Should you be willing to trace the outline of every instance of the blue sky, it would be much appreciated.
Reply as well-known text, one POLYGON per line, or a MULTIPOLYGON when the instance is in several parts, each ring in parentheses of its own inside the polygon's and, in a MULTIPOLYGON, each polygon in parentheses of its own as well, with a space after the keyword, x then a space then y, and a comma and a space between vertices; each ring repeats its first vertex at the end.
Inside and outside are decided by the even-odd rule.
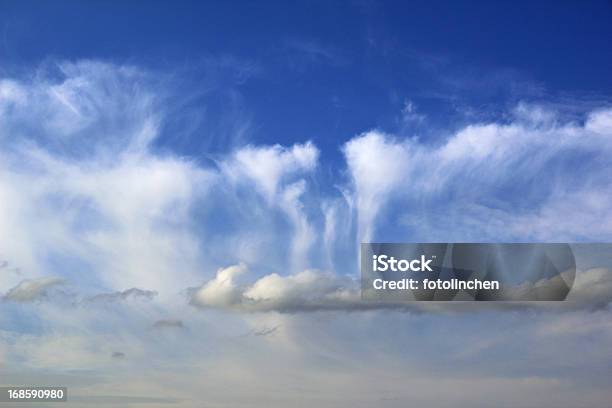
MULTIPOLYGON (((468 5, 455 2, 298 2, 289 6, 283 2, 224 4, 220 2, 182 2, 175 7, 163 2, 119 4, 115 2, 49 2, 4 2, 1 16, 3 37, 1 52, 4 71, 50 59, 101 59, 162 69, 187 69, 197 83, 201 81, 206 60, 226 57, 228 63, 216 73, 230 86, 219 89, 209 115, 216 126, 222 126, 228 115, 243 115, 254 122, 248 137, 260 143, 289 143, 311 140, 331 151, 349 136, 377 126, 393 133, 403 128, 397 119, 407 99, 421 112, 431 116, 436 126, 457 126, 463 122, 466 110, 476 115, 501 116, 507 108, 520 100, 565 100, 577 96, 588 101, 600 99, 612 92, 612 64, 608 46, 612 35, 610 2, 529 2, 494 4, 479 1, 468 5)), ((190 102, 194 109, 205 104, 201 99, 190 102)), ((188 152, 196 141, 185 141, 188 152)))
POLYGON ((493 397, 504 407, 601 407, 610 401, 610 303, 612 287, 610 264, 579 266, 569 303, 558 306, 504 305, 364 304, 359 297, 358 242, 612 242, 612 53, 612 7, 609 2, 469 2, 243 2, 62 2, 1 2, 0 15, 0 383, 57 383, 69 386, 75 407, 88 404, 199 407, 204 399, 212 406, 284 406, 296 400, 312 407, 371 406, 487 407, 493 397))

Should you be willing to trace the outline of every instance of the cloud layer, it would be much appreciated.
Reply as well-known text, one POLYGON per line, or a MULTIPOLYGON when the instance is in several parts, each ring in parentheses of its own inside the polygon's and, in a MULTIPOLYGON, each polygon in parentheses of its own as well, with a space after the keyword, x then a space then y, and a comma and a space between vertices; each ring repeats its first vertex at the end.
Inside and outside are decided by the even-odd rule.
MULTIPOLYGON (((311 142, 287 146, 250 144, 233 147, 204 163, 158 148, 165 137, 166 103, 176 97, 162 76, 135 67, 87 61, 42 68, 37 76, 1 79, 2 157, 0 220, 2 257, 30 279, 55 274, 80 286, 103 287, 115 292, 130 287, 146 287, 159 292, 162 300, 210 276, 216 269, 245 261, 258 273, 296 274, 309 269, 329 270, 340 275, 355 275, 358 242, 378 239, 404 241, 559 241, 604 240, 612 238, 612 210, 607 199, 612 190, 608 175, 612 170, 610 132, 612 110, 604 107, 586 112, 581 122, 539 105, 520 103, 505 121, 470 124, 435 139, 401 138, 375 129, 349 139, 341 148, 344 162, 334 162, 338 176, 330 183, 321 177, 320 150, 311 142)), ((14 274, 2 281, 4 292, 24 278, 14 274)))
MULTIPOLYGON (((154 395, 162 388, 169 403, 185 407, 200 406, 202 392, 215 406, 288 406, 297 399, 316 406, 405 406, 407 401, 426 406, 475 406, 484 397, 504 397, 515 406, 600 406, 612 398, 603 380, 610 377, 610 271, 591 267, 577 274, 574 291, 563 313, 533 313, 533 308, 499 307, 454 307, 449 313, 404 313, 447 310, 435 305, 366 304, 360 300, 357 279, 357 243, 366 240, 399 241, 611 241, 612 109, 604 104, 568 118, 544 105, 523 103, 496 120, 468 123, 429 138, 403 137, 376 128, 357 135, 344 135, 336 157, 309 141, 289 145, 233 142, 220 151, 188 154, 173 148, 175 116, 170 106, 182 106, 185 86, 177 92, 173 75, 93 60, 42 65, 34 72, 0 78, 0 293, 4 293, 0 323, 0 362, 8 378, 41 384, 41 373, 50 373, 85 396, 98 395, 96 387, 103 383, 117 395, 154 395), (57 294, 61 283, 71 290, 67 303, 57 294), (595 300, 598 307, 584 311, 584 299, 595 300), (589 344, 578 357, 575 352, 577 344, 589 344), (434 401, 425 391, 441 396, 434 401)), ((189 134, 194 141, 217 135, 189 134)), ((418 125, 426 127, 428 118, 420 116, 418 125)))

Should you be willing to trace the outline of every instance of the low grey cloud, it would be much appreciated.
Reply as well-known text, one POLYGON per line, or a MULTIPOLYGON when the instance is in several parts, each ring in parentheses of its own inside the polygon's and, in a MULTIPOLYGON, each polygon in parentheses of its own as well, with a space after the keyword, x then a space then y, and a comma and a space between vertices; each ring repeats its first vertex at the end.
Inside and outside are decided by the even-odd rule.
POLYGON ((274 326, 276 327, 264 327, 253 332, 253 336, 266 336, 274 334, 277 330, 278 330, 279 326, 274 326))
POLYGON ((56 277, 43 277, 45 278, 31 279, 27 279, 22 281, 16 286, 9 290, 2 298, 4 301, 25 302, 31 302, 47 298, 50 288, 63 284, 65 282, 63 279, 56 277))
POLYGON ((158 329, 181 329, 185 328, 185 326, 182 320, 176 319, 161 319, 153 323, 153 328, 158 329))
POLYGON ((132 288, 127 290, 108 293, 103 293, 88 297, 83 300, 83 302, 88 303, 108 303, 120 301, 124 301, 130 299, 151 300, 158 295, 158 291, 149 290, 145 290, 137 288, 132 288))

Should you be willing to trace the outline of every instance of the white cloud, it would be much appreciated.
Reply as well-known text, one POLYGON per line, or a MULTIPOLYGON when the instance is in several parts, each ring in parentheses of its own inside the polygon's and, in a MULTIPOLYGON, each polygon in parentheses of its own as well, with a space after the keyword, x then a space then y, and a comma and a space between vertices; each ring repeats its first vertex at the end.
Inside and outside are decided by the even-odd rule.
POLYGON ((278 145, 261 147, 249 146, 238 149, 229 161, 224 162, 220 165, 229 178, 238 182, 242 178, 253 182, 261 194, 271 203, 275 201, 282 185, 290 177, 313 171, 316 167, 319 154, 318 150, 311 142, 304 144, 298 144, 288 148, 278 145))
MULTIPOLYGON (((612 150, 608 132, 609 110, 600 109, 588 114, 584 125, 564 121, 553 111, 522 103, 509 123, 472 123, 434 145, 415 139, 401 140, 375 130, 350 139, 343 147, 351 183, 340 188, 345 200, 324 189, 313 188, 320 152, 311 142, 289 146, 243 146, 219 157, 218 168, 208 168, 176 155, 155 153, 152 143, 159 137, 165 114, 161 101, 171 92, 155 87, 154 75, 133 67, 86 61, 60 64, 56 74, 41 74, 29 79, 3 79, 0 87, 3 96, 0 189, 0 229, 11 232, 0 236, 1 256, 30 278, 62 271, 49 269, 50 259, 63 258, 85 271, 79 279, 117 291, 130 286, 153 288, 164 297, 201 278, 203 271, 232 255, 232 262, 262 263, 275 256, 275 269, 294 274, 312 267, 335 267, 350 274, 356 249, 347 250, 343 242, 373 240, 380 225, 392 225, 412 240, 566 239, 611 237, 610 208, 605 198, 612 189, 606 176, 612 165, 608 159, 612 150), (221 234, 210 213, 220 210, 233 229, 221 234), (193 218, 196 208, 204 220, 193 218), (350 220, 357 219, 356 232, 350 220)), ((21 277, 14 273, 1 283, 4 290, 16 285, 21 277)))
POLYGON ((155 103, 161 96, 162 89, 158 89, 156 96, 151 90, 155 79, 145 71, 131 66, 121 66, 90 60, 74 62, 64 62, 43 66, 33 76, 22 79, 2 79, 0 94, 7 96, 0 108, 0 113, 10 119, 2 122, 0 129, 11 139, 25 138, 31 140, 34 135, 41 138, 47 145, 66 153, 74 147, 67 144, 79 137, 84 151, 94 146, 115 151, 127 148, 143 148, 155 137, 155 133, 147 130, 155 127, 158 122, 155 103))
POLYGON ((193 295, 192 302, 199 305, 207 305, 219 307, 231 306, 241 301, 241 292, 235 281, 238 277, 246 272, 246 265, 241 264, 223 268, 218 270, 215 278, 211 280, 198 289, 193 295))
MULTIPOLYGON (((171 155, 162 157, 151 152, 150 145, 159 135, 158 125, 163 115, 158 101, 166 96, 163 88, 153 89, 153 75, 136 68, 90 61, 58 64, 56 73, 44 69, 30 79, 2 80, 0 92, 6 97, 0 107, 2 142, 0 154, 0 227, 4 233, 0 236, 0 253, 27 276, 34 277, 52 273, 64 274, 61 270, 49 269, 50 259, 61 258, 70 262, 70 269, 81 268, 80 283, 101 283, 113 289, 135 286, 163 287, 166 293, 179 290, 195 278, 199 268, 198 239, 191 233, 190 214, 192 204, 214 181, 213 172, 202 169, 190 161, 171 155)), ((0 283, 5 288, 16 283, 17 276, 0 283)))
POLYGON ((374 221, 392 193, 393 189, 398 187, 402 182, 411 183, 409 171, 412 167, 410 146, 392 140, 389 136, 373 130, 347 142, 344 147, 344 152, 354 187, 355 198, 358 214, 358 241, 367 242, 372 238, 374 231, 374 221))
POLYGON ((387 221, 380 214, 390 200, 396 200, 395 209, 403 212, 403 224, 412 229, 411 240, 427 240, 458 241, 491 239, 486 229, 499 218, 503 219, 503 228, 493 230, 497 240, 524 239, 571 240, 583 235, 602 240, 612 236, 612 230, 606 219, 612 218, 612 207, 600 199, 612 191, 608 175, 612 170, 612 133, 607 125, 612 115, 610 109, 590 113, 585 124, 567 123, 553 113, 533 106, 519 105, 517 120, 506 124, 494 123, 478 123, 464 127, 439 144, 425 144, 416 139, 399 140, 376 131, 361 135, 345 144, 344 151, 351 177, 359 227, 358 241, 369 241, 375 238, 375 225, 387 221))
POLYGON ((237 282, 237 276, 244 274, 248 271, 245 265, 235 265, 218 271, 216 277, 198 288, 193 289, 191 295, 191 303, 196 306, 203 307, 224 308, 232 310, 249 312, 266 311, 295 312, 306 311, 348 309, 352 306, 358 307, 360 302, 360 296, 354 281, 347 278, 342 278, 330 273, 313 270, 307 270, 290 275, 282 276, 275 273, 263 276, 251 284, 242 285, 237 282))
POLYGON ((589 131, 599 134, 609 136, 612 132, 612 109, 601 109, 590 113, 585 124, 585 128, 589 131))
POLYGON ((308 253, 315 239, 315 232, 309 221, 302 202, 301 197, 307 193, 307 183, 304 177, 313 173, 317 166, 319 151, 310 141, 304 144, 297 144, 290 147, 283 147, 279 145, 269 146, 246 146, 235 151, 228 160, 223 161, 219 164, 223 175, 238 187, 254 184, 256 191, 262 196, 269 207, 273 209, 277 208, 284 212, 293 229, 293 236, 291 242, 291 252, 289 257, 292 270, 298 270, 308 265, 308 253))
POLYGON ((310 224, 304 211, 304 206, 300 200, 301 196, 306 193, 306 183, 303 179, 287 186, 282 195, 279 204, 290 220, 294 229, 294 236, 292 241, 290 257, 292 270, 299 270, 308 266, 308 252, 310 248, 315 241, 316 233, 314 229, 310 224))

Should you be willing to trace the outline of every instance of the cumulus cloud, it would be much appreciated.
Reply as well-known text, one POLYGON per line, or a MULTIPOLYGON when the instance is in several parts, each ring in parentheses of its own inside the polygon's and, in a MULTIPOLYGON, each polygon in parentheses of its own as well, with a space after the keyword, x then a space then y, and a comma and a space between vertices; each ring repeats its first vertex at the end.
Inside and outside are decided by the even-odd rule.
POLYGON ((56 277, 44 277, 46 278, 32 279, 27 279, 22 281, 16 286, 12 288, 1 298, 6 301, 21 302, 31 302, 47 298, 49 289, 64 283, 63 279, 56 277))
MULTIPOLYGON (((410 312, 470 312, 488 310, 523 310, 527 309, 556 311, 583 309, 595 309, 606 308, 612 301, 612 270, 605 268, 595 268, 578 272, 574 283, 565 302, 432 302, 422 301, 418 302, 362 300, 359 281, 349 277, 340 277, 334 274, 313 270, 308 270, 283 276, 275 273, 266 275, 252 282, 242 282, 237 278, 249 272, 244 264, 219 269, 215 277, 201 286, 189 290, 192 305, 203 308, 212 308, 230 310, 240 312, 270 312, 291 313, 325 311, 358 311, 384 309, 393 309, 410 312)), ((544 280, 532 283, 528 282, 505 290, 523 292, 547 286, 547 281, 544 280)))
POLYGON ((194 293, 194 301, 198 304, 204 305, 229 306, 240 303, 242 295, 241 291, 236 282, 236 279, 248 270, 245 264, 231 266, 226 268, 220 268, 217 272, 216 277, 205 284, 194 293))
POLYGON ((360 298, 354 283, 351 279, 339 277, 331 273, 327 273, 314 270, 307 270, 286 276, 275 274, 267 275, 250 284, 241 285, 236 278, 248 271, 246 265, 236 265, 225 268, 219 269, 215 278, 207 282, 199 288, 194 288, 190 291, 192 304, 199 307, 225 308, 232 310, 251 312, 262 311, 271 311, 292 312, 327 309, 329 310, 346 308, 357 303, 360 298))

